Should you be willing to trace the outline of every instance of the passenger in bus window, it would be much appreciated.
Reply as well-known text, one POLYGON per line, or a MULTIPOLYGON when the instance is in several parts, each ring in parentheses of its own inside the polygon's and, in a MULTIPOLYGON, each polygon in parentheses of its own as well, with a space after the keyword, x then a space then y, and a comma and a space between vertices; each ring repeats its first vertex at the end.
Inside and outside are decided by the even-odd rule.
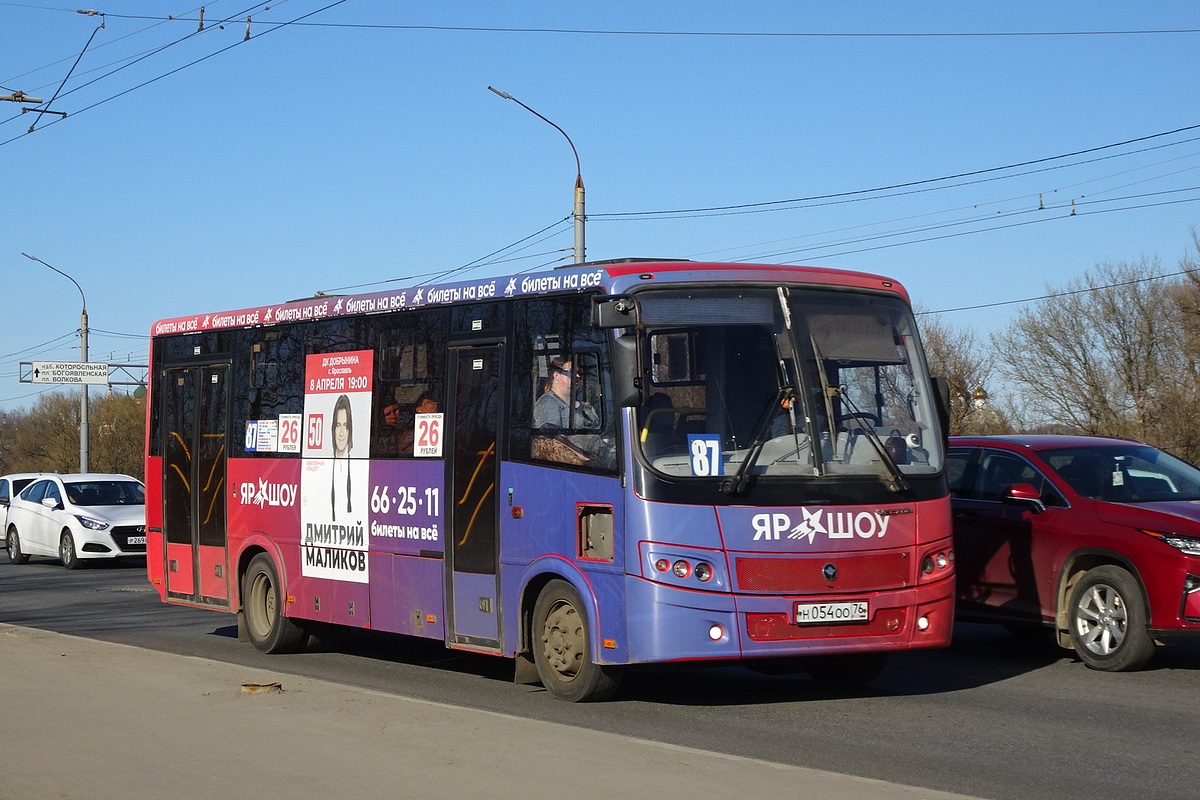
POLYGON ((372 449, 372 455, 376 457, 392 458, 398 455, 399 441, 402 435, 400 426, 401 406, 395 402, 390 402, 383 408, 381 424, 377 426, 377 431, 373 432, 374 442, 372 449))
POLYGON ((331 499, 333 519, 338 519, 340 511, 343 515, 353 513, 352 505, 351 478, 349 463, 349 453, 353 446, 353 426, 349 396, 343 394, 337 398, 333 411, 331 436, 333 444, 333 475, 331 489, 331 499))
POLYGON ((416 420, 414 415, 436 413, 440 410, 438 402, 427 393, 423 393, 418 399, 412 413, 408 417, 408 424, 400 431, 399 450, 402 455, 413 455, 414 451, 415 433, 416 420))

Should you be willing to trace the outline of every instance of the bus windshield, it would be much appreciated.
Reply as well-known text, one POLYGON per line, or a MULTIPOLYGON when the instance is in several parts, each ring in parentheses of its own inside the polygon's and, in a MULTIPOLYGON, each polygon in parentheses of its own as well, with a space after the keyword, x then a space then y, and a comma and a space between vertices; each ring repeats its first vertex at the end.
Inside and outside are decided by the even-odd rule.
POLYGON ((637 415, 640 449, 645 462, 655 471, 671 477, 873 475, 900 483, 906 477, 937 473, 943 461, 932 394, 911 311, 900 298, 870 294, 776 286, 740 289, 675 289, 638 294, 649 354, 649 398, 637 415))

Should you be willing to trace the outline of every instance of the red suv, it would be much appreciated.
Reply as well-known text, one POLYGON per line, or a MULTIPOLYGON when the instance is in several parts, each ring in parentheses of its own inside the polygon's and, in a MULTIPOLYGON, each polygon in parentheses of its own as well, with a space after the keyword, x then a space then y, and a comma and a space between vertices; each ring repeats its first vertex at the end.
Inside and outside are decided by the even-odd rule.
POLYGON ((1055 630, 1060 646, 1073 649, 1088 667, 1109 671, 1137 670, 1149 661, 1159 640, 1200 633, 1200 470, 1164 452, 1135 441, 1085 436, 1032 435, 992 437, 951 437, 947 468, 953 500, 957 585, 957 617, 962 620, 1000 622, 1016 632, 1042 626, 1055 630))

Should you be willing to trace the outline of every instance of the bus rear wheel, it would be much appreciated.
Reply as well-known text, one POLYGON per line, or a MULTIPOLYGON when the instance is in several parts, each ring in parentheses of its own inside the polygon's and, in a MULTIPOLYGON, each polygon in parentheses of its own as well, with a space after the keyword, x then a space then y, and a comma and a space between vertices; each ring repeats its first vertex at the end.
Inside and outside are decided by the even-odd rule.
POLYGON ((557 698, 571 702, 604 700, 618 689, 620 673, 617 668, 593 663, 586 610, 581 597, 572 585, 562 580, 555 580, 547 584, 538 597, 533 614, 533 651, 538 675, 544 687, 557 698))
POLYGON ((267 553, 259 553, 251 561, 243 579, 242 601, 246 634, 254 646, 265 653, 295 653, 308 637, 305 629, 283 614, 281 584, 273 561, 267 553))

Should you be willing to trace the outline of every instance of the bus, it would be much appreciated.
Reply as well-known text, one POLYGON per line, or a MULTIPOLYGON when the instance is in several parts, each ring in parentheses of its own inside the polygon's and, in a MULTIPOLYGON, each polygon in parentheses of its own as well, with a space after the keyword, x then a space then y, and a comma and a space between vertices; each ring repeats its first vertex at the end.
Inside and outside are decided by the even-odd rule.
POLYGON ((447 647, 511 658, 517 683, 542 685, 556 698, 572 701, 606 699, 631 665, 733 663, 769 672, 806 672, 821 682, 867 682, 878 674, 888 653, 949 645, 953 621, 954 569, 945 463, 946 383, 929 375, 906 290, 886 277, 824 268, 630 259, 344 296, 324 296, 162 320, 152 325, 146 452, 148 577, 164 602, 236 613, 239 635, 264 653, 296 652, 314 631, 343 626, 442 640, 447 647))

